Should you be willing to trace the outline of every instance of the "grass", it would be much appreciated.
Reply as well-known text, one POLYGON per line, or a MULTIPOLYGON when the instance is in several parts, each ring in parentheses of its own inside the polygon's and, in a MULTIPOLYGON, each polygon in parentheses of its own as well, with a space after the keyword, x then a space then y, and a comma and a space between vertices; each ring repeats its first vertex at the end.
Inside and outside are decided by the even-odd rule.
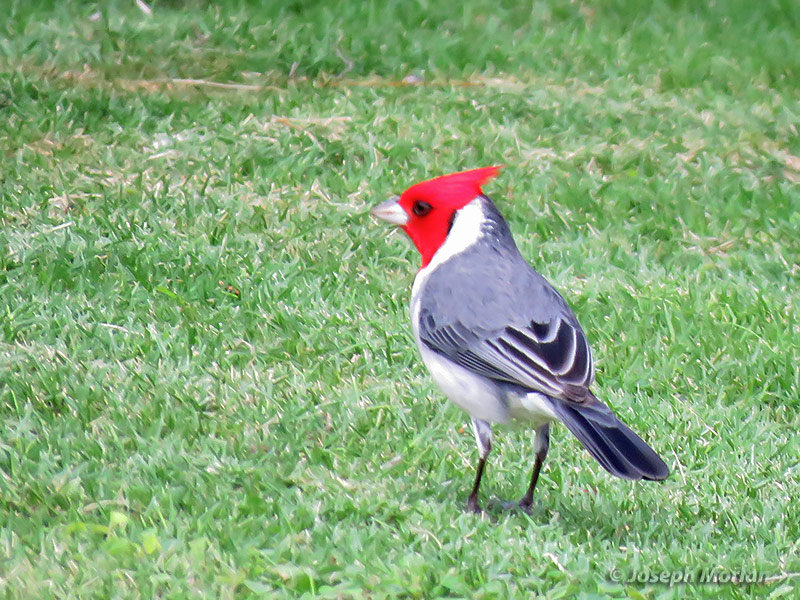
MULTIPOLYGON (((149 16, 133 2, 11 2, 0 28, 0 589, 7 598, 127 597, 500 598, 539 595, 551 598, 793 598, 798 592, 800 528, 793 514, 800 487, 798 454, 800 263, 799 11, 795 2, 580 2, 352 3, 152 2, 149 16), (610 478, 561 427, 556 429, 532 516, 496 511, 483 520, 462 511, 476 457, 466 418, 434 388, 415 353, 406 305, 418 259, 409 243, 367 218, 371 205, 425 177, 488 164, 506 164, 502 176, 486 188, 507 216, 525 256, 569 297, 593 345, 598 369, 596 392, 664 455, 674 472, 661 486, 610 478), (614 581, 708 570, 767 575, 760 585, 614 581)), ((483 490, 485 502, 516 498, 524 491, 532 461, 531 437, 499 429, 483 490)))

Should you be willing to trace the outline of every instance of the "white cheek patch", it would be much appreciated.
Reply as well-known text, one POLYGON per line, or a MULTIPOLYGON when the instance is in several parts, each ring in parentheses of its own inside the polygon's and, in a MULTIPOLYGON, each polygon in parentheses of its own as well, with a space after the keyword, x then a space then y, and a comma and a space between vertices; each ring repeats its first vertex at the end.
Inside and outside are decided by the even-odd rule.
POLYGON ((481 197, 477 197, 457 212, 452 227, 445 241, 437 251, 428 267, 431 271, 454 256, 464 251, 478 241, 483 235, 482 228, 485 218, 483 207, 483 201, 481 197))

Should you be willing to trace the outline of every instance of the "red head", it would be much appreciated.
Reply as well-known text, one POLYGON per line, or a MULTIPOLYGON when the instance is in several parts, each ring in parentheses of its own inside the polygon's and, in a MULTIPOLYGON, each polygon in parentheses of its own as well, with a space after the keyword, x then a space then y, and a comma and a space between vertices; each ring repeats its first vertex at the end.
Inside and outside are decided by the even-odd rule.
POLYGON ((413 241, 422 257, 422 267, 427 266, 433 256, 446 239, 454 213, 482 194, 482 184, 498 174, 500 167, 487 167, 438 177, 413 185, 403 192, 399 198, 395 197, 373 208, 372 214, 393 224, 400 225, 413 241))

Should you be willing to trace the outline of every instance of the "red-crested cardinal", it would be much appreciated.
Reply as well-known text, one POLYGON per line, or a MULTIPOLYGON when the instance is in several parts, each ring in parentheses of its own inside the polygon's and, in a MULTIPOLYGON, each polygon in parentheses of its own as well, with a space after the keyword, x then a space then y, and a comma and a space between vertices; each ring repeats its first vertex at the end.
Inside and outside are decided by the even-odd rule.
POLYGON ((595 374, 590 346, 574 314, 560 294, 524 260, 516 246, 508 226, 493 202, 481 190, 483 184, 498 173, 499 167, 488 167, 444 176, 421 182, 374 208, 370 214, 404 229, 420 253, 423 262, 412 287, 411 312, 413 332, 424 363, 445 395, 472 417, 472 425, 480 456, 474 483, 466 507, 479 513, 478 492, 492 440, 491 424, 515 420, 535 429, 535 461, 529 487, 518 505, 529 512, 538 477, 549 447, 549 422, 562 421, 605 470, 619 477, 632 480, 664 480, 669 469, 662 459, 589 390, 595 374))

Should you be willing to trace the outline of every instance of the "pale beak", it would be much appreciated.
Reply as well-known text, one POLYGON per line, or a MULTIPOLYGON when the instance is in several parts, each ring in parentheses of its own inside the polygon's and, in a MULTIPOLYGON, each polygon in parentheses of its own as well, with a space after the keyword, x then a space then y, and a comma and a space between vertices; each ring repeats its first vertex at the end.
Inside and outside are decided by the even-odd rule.
POLYGON ((394 196, 374 207, 370 212, 372 216, 392 224, 400 226, 406 225, 409 219, 409 216, 399 203, 399 196, 394 196))

